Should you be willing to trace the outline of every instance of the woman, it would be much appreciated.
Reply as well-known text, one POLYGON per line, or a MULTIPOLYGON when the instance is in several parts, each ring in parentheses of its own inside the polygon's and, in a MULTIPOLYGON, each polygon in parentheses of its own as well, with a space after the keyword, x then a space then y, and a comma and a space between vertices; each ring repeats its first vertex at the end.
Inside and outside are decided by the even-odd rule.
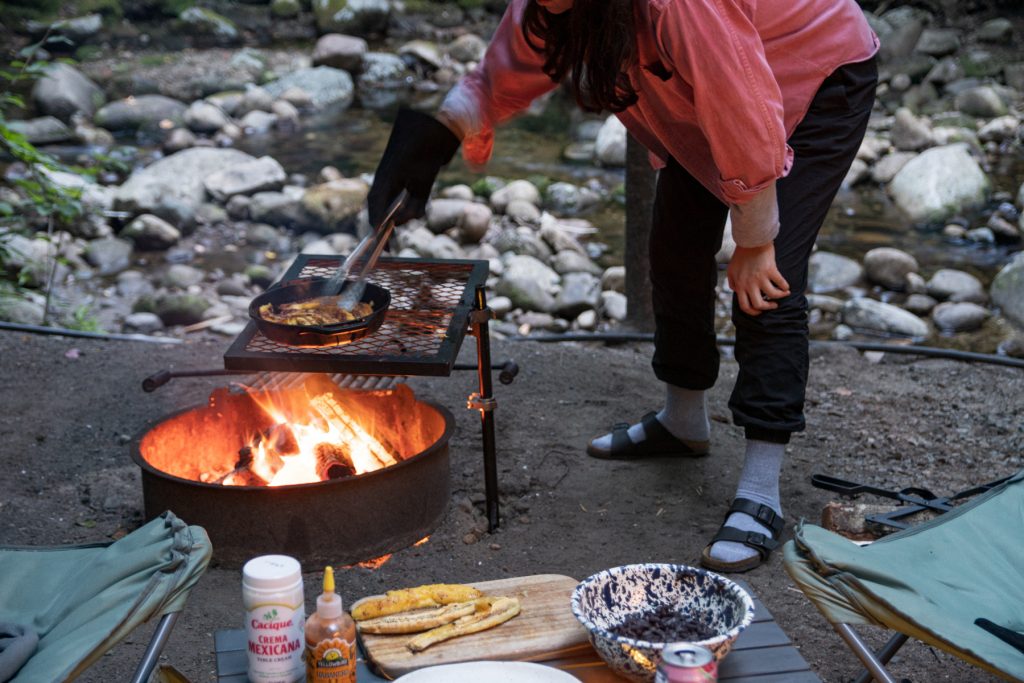
POLYGON ((527 107, 531 101, 566 80, 580 105, 592 111, 611 110, 649 151, 653 166, 660 168, 650 242, 651 275, 656 326, 653 370, 666 387, 665 407, 633 425, 620 424, 588 445, 587 453, 598 458, 631 459, 662 455, 698 456, 708 452, 709 428, 704 394, 717 379, 719 363, 714 327, 716 260, 728 213, 737 247, 728 268, 739 371, 730 402, 734 423, 745 428, 746 458, 735 498, 721 528, 702 553, 702 564, 719 571, 744 571, 762 563, 777 545, 783 522, 777 482, 789 435, 804 428, 803 405, 808 366, 806 281, 809 255, 830 204, 859 147, 873 103, 877 74, 873 57, 879 44, 854 0, 512 0, 481 64, 448 94, 437 117, 401 111, 370 193, 371 221, 403 187, 415 197, 405 216, 420 215, 439 167, 448 162, 461 142, 466 160, 480 166, 490 158, 494 127, 527 107))

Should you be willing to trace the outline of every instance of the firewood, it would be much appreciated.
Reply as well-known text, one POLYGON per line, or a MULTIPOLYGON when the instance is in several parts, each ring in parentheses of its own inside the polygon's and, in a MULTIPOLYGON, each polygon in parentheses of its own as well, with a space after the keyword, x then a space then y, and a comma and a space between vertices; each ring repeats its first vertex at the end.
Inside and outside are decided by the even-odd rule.
POLYGON ((385 447, 349 415, 332 395, 325 393, 311 398, 311 405, 334 427, 347 439, 352 439, 360 441, 366 445, 369 452, 383 467, 394 465, 397 461, 390 454, 385 447))
POLYGON ((352 476, 356 473, 345 446, 326 443, 320 443, 315 446, 314 451, 317 463, 316 468, 317 473, 321 480, 337 479, 352 476))

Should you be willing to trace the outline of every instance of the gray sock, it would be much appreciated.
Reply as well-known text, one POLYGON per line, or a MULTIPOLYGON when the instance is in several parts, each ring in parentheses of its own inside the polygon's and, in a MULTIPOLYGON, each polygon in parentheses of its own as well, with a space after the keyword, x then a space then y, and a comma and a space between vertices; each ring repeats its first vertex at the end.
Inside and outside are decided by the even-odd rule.
MULTIPOLYGON (((710 427, 706 406, 706 392, 702 390, 690 390, 666 384, 666 395, 665 406, 657 415, 659 422, 676 438, 689 441, 709 441, 710 427)), ((645 439, 645 431, 641 422, 639 422, 629 427, 628 436, 633 443, 639 443, 645 439)), ((601 450, 611 450, 612 435, 609 433, 594 440, 593 446, 601 450)))
MULTIPOLYGON (((766 505, 781 516, 782 512, 779 491, 779 477, 786 445, 749 439, 746 443, 746 457, 737 490, 736 498, 746 498, 758 503, 766 505)), ((709 552, 712 557, 723 562, 737 562, 753 557, 758 551, 740 543, 729 541, 719 541, 713 545, 709 552)), ((771 538, 771 531, 746 514, 736 512, 729 515, 725 525, 742 530, 762 533, 771 538)))

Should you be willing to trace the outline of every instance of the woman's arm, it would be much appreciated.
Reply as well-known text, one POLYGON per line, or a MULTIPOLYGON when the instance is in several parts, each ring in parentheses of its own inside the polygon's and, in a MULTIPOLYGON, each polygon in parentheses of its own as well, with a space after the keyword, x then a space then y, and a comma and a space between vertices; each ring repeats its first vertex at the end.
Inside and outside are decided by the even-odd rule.
POLYGON ((483 59, 475 69, 462 78, 446 97, 437 117, 463 140, 463 155, 470 164, 484 165, 491 156, 494 127, 527 108, 533 100, 557 86, 543 71, 544 55, 536 51, 527 43, 522 30, 523 13, 529 0, 512 0, 490 43, 483 59))

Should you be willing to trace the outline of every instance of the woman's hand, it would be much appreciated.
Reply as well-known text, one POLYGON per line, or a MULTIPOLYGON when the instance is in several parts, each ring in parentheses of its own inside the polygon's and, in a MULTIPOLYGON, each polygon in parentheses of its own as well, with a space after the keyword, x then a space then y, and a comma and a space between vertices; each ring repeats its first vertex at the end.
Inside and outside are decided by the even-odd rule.
POLYGON ((741 310, 748 315, 757 316, 763 311, 775 309, 779 305, 772 300, 790 295, 789 286, 776 267, 774 244, 770 242, 756 247, 745 247, 737 246, 727 270, 728 281, 730 286, 736 294, 741 310))

